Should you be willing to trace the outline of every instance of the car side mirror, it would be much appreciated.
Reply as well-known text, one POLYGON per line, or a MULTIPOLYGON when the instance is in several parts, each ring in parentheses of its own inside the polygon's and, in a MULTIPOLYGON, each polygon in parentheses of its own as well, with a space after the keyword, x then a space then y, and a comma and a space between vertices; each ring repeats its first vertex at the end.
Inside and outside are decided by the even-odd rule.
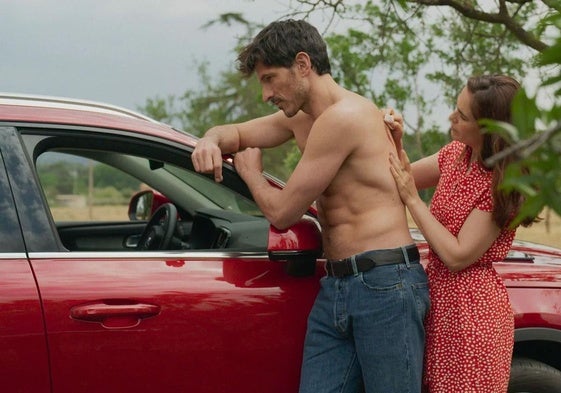
POLYGON ((129 202, 128 215, 130 220, 134 221, 143 220, 148 220, 157 209, 163 204, 170 202, 164 195, 154 190, 149 189, 138 192, 132 196, 129 202))
POLYGON ((269 231, 267 251, 268 250, 269 259, 273 261, 287 261, 287 273, 296 276, 307 276, 315 274, 316 261, 322 254, 322 241, 321 232, 319 226, 315 220, 309 217, 303 217, 294 225, 284 230, 280 230, 271 225, 269 231))

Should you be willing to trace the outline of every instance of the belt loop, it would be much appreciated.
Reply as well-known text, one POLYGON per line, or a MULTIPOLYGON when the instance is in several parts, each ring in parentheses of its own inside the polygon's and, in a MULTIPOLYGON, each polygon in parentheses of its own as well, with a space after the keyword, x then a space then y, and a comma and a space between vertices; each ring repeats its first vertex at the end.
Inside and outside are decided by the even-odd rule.
POLYGON ((352 255, 349 259, 350 259, 351 265, 353 272, 354 276, 357 276, 359 273, 356 262, 356 255, 352 255))
POLYGON ((405 263, 408 269, 410 268, 410 261, 409 256, 407 250, 408 249, 404 246, 401 246, 401 248, 405 261, 405 263))
POLYGON ((325 265, 325 269, 328 275, 335 277, 334 267, 333 264, 328 261, 325 265))

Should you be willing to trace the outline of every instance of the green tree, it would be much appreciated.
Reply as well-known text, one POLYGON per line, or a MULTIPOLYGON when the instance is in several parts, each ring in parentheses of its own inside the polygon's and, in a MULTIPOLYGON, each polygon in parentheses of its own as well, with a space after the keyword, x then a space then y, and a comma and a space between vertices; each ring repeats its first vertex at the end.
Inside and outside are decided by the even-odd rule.
POLYGON ((76 162, 56 161, 54 162, 40 162, 37 167, 38 172, 42 183, 43 188, 47 198, 54 198, 54 196, 62 194, 82 194, 87 186, 86 180, 87 178, 87 169, 83 164, 76 162))
MULTIPOLYGON (((537 63, 543 66, 553 67, 552 76, 544 81, 540 88, 550 88, 554 90, 556 98, 550 107, 544 110, 538 107, 536 97, 529 97, 524 90, 517 97, 514 103, 513 111, 515 115, 514 126, 503 124, 487 124, 493 132, 500 132, 512 141, 512 148, 502 154, 515 154, 521 159, 509 167, 503 186, 506 190, 516 189, 526 196, 527 202, 518 218, 535 215, 547 206, 554 210, 557 214, 561 215, 561 157, 561 103, 559 99, 561 95, 561 14, 557 13, 543 21, 555 27, 553 44, 537 56, 537 63)), ((490 159, 490 164, 502 155, 490 159)))
MULTIPOLYGON (((346 38, 351 44, 361 46, 357 53, 384 64, 383 51, 389 56, 400 53, 402 69, 391 68, 389 81, 394 85, 386 85, 385 91, 397 101, 397 108, 403 110, 411 99, 416 102, 412 105, 423 111, 423 115, 432 113, 424 100, 425 92, 417 90, 415 75, 420 76, 423 70, 428 70, 423 77, 434 83, 449 104, 469 75, 485 73, 505 73, 521 79, 532 69, 537 70, 543 83, 539 84, 537 92, 533 97, 523 90, 514 105, 515 127, 485 123, 490 132, 502 132, 511 137, 514 147, 504 154, 518 154, 521 160, 509 168, 503 188, 520 190, 528 198, 519 218, 535 215, 548 205, 561 216, 561 145, 560 128, 561 108, 559 103, 561 76, 561 2, 553 0, 532 1, 502 0, 495 2, 480 2, 473 0, 384 0, 374 3, 370 1, 357 4, 351 1, 311 0, 295 0, 298 5, 292 15, 308 16, 319 10, 330 10, 332 17, 336 16, 349 20, 360 20, 358 15, 364 15, 370 27, 370 32, 352 33, 346 38), (537 94, 552 91, 554 95, 549 95, 549 106, 538 108, 537 94), (372 35, 377 46, 369 46, 368 41, 372 35), (408 62, 410 58, 420 62, 408 62)), ((343 63, 353 67, 349 80, 361 84, 369 78, 362 77, 369 71, 367 62, 349 54, 344 43, 343 63)), ((416 135, 425 132, 426 125, 419 120, 411 127, 416 135)), ((409 151, 412 147, 404 141, 405 146, 409 151)), ((417 137, 417 148, 422 147, 417 137)))
MULTIPOLYGON (((93 168, 93 180, 96 190, 103 189, 110 189, 114 190, 122 195, 122 199, 128 200, 129 196, 134 193, 134 191, 140 189, 140 181, 137 179, 123 172, 105 164, 98 163, 93 168)), ((111 194, 114 191, 108 191, 107 195, 111 194)))
MULTIPOLYGON (((559 65, 554 54, 561 52, 554 43, 559 34, 559 3, 550 0, 538 1, 500 0, 496 3, 459 0, 387 0, 356 2, 337 0, 296 0, 289 16, 306 18, 316 12, 332 11, 332 17, 351 23, 353 27, 342 33, 325 34, 333 64, 334 76, 339 83, 372 99, 380 106, 392 106, 404 113, 407 133, 403 143, 413 159, 433 153, 447 141, 447 130, 440 129, 436 120, 441 115, 444 119, 455 104, 455 98, 469 75, 484 73, 507 73, 520 80, 531 71, 539 71, 541 76, 556 70, 552 65, 559 65), (538 51, 546 54, 539 64, 533 58, 538 51)), ((178 124, 184 129, 198 136, 213 125, 235 121, 241 121, 268 113, 273 109, 260 102, 260 90, 254 78, 245 80, 234 70, 227 71, 214 78, 208 74, 207 64, 203 63, 197 67, 203 88, 199 90, 189 90, 181 97, 149 100, 142 110, 158 119, 178 124)), ((265 153, 265 169, 284 180, 298 160, 300 155, 293 145, 265 153)), ((554 184, 554 191, 560 192, 558 182, 539 180, 540 166, 544 161, 543 157, 534 161, 528 159, 522 164, 537 174, 523 184, 517 180, 526 179, 518 175, 511 179, 507 187, 520 187, 539 193, 554 184)), ((259 26, 244 19, 241 14, 225 14, 208 23, 208 27, 218 23, 243 25, 246 30, 240 37, 240 44, 247 42, 259 26)), ((551 129, 559 117, 554 106, 548 115, 534 116, 530 134, 540 125, 545 129, 551 129)), ((551 143, 542 142, 545 155, 551 159, 560 156, 551 143)), ((555 201, 545 196, 533 205, 553 206, 555 201)), ((553 179, 561 179, 560 169, 552 169, 553 179)), ((515 141, 528 133, 516 133, 515 141)), ((525 101, 535 104, 537 99, 533 97, 525 101)), ((550 86, 560 80, 553 78, 550 86)))
MULTIPOLYGON (((448 7, 436 7, 444 2, 382 0, 361 2, 316 0, 297 0, 300 7, 296 8, 293 15, 308 17, 315 12, 328 10, 352 27, 343 33, 327 37, 335 67, 335 74, 343 85, 370 97, 380 105, 392 105, 405 114, 407 130, 417 136, 410 141, 416 146, 405 146, 409 149, 423 149, 420 135, 429 130, 436 130, 446 119, 447 111, 454 107, 456 98, 468 76, 483 73, 500 73, 509 74, 519 79, 527 74, 533 65, 528 60, 534 52, 519 40, 519 36, 527 37, 531 34, 514 34, 508 29, 517 21, 538 16, 535 5, 521 6, 511 13, 505 11, 491 19, 492 12, 467 12, 465 7, 477 10, 477 3, 447 1, 448 7), (455 6, 461 9, 466 15, 456 11, 455 6)), ((440 146, 427 146, 426 155, 433 152, 440 146)), ((535 46, 543 46, 527 38, 535 46)))

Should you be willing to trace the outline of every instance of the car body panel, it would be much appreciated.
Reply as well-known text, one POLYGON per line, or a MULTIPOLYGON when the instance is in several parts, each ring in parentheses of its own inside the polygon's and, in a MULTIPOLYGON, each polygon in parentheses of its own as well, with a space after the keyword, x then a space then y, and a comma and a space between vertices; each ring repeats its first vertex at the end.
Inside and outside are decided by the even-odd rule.
POLYGON ((186 391, 207 392, 230 391, 257 391, 284 392, 297 390, 297 375, 285 371, 299 365, 307 314, 314 298, 309 295, 317 291, 318 277, 294 278, 286 275, 283 262, 269 262, 264 254, 233 259, 218 253, 201 254, 178 253, 174 255, 135 256, 109 255, 96 259, 76 258, 31 258, 42 294, 51 358, 54 392, 104 392, 109 382, 113 391, 186 391), (80 306, 99 314, 92 318, 72 312, 80 306), (147 313, 138 305, 157 306, 147 313), (279 382, 271 387, 272 380, 279 382))
POLYGON ((508 290, 509 296, 515 316, 515 324, 518 329, 533 327, 542 327, 546 326, 551 329, 561 329, 561 252, 553 248, 516 241, 513 245, 509 260, 495 263, 494 267, 501 276, 508 290))
POLYGON ((30 125, 53 124, 70 126, 73 125, 123 130, 137 132, 148 135, 159 136, 163 133, 171 140, 195 145, 195 139, 187 134, 176 130, 157 122, 152 122, 136 118, 127 117, 101 112, 95 112, 83 110, 28 106, 12 105, 1 105, 0 99, 0 119, 7 123, 11 122, 16 123, 24 122, 30 125))
POLYGON ((45 393, 50 391, 50 377, 48 349, 40 297, 34 279, 32 270, 24 254, 15 254, 11 256, 4 254, 0 260, 0 332, 0 346, 2 350, 0 361, 0 384, 3 391, 45 393))

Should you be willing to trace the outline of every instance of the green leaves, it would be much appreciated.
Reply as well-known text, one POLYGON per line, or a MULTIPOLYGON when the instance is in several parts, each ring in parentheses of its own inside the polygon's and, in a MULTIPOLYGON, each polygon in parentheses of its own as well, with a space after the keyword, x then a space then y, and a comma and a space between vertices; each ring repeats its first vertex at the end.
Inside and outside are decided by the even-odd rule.
POLYGON ((509 123, 491 120, 489 119, 480 119, 479 123, 485 130, 485 132, 497 133, 507 141, 512 144, 519 141, 519 133, 517 127, 509 123))
MULTIPOLYGON (((424 0, 384 0, 353 2, 346 1, 296 0, 300 5, 310 10, 301 9, 292 15, 310 16, 314 12, 332 7, 335 14, 350 23, 348 30, 323 35, 328 44, 334 77, 342 85, 370 98, 379 106, 392 106, 404 114, 406 129, 404 144, 412 160, 434 153, 450 139, 439 124, 446 123, 449 109, 456 105, 456 97, 469 76, 484 73, 498 73, 510 75, 520 80, 536 67, 548 74, 541 82, 538 92, 548 87, 556 95, 546 102, 548 109, 541 108, 538 99, 521 92, 513 103, 513 125, 487 121, 481 121, 487 132, 498 132, 515 146, 515 151, 522 154, 524 160, 514 164, 508 169, 503 187, 521 192, 528 200, 521 213, 531 215, 548 205, 561 215, 561 133, 558 128, 561 120, 561 21, 557 3, 528 2, 510 3, 505 12, 510 13, 502 22, 496 18, 505 17, 491 1, 487 10, 480 9, 477 2, 470 2, 474 12, 466 14, 451 6, 466 4, 458 1, 449 2, 449 6, 434 6, 424 0), (536 58, 535 40, 548 43, 536 58)), ((252 78, 245 81, 231 65, 223 72, 211 75, 205 62, 188 71, 199 73, 202 88, 187 90, 183 96, 148 100, 144 111, 159 119, 179 125, 198 136, 215 124, 243 120, 269 113, 274 109, 261 101, 260 85, 252 78)), ((299 160, 299 153, 290 145, 283 148, 266 151, 266 169, 281 178, 285 178, 299 160)), ((239 45, 247 42, 260 26, 245 19, 241 13, 222 14, 203 27, 210 28, 216 24, 242 27, 239 45)), ((232 60, 235 56, 236 48, 232 48, 232 60)))
POLYGON ((561 171, 561 149, 556 147, 557 139, 552 136, 559 133, 559 127, 558 120, 548 121, 549 117, 545 111, 539 109, 534 98, 529 98, 523 90, 516 97, 512 105, 513 125, 509 124, 487 120, 480 121, 488 131, 498 133, 511 143, 512 147, 490 158, 490 162, 506 155, 511 154, 521 158, 507 167, 504 179, 500 186, 505 192, 517 191, 525 197, 525 202, 512 225, 517 225, 527 217, 537 217, 544 207, 551 207, 557 214, 561 215, 561 171), (550 126, 547 130, 536 131, 536 126, 540 123, 550 126))
POLYGON ((535 98, 529 98, 524 90, 520 90, 514 98, 512 106, 512 118, 514 126, 517 128, 519 136, 522 138, 527 138, 534 134, 536 129, 536 121, 540 116, 540 111, 537 106, 535 98))

